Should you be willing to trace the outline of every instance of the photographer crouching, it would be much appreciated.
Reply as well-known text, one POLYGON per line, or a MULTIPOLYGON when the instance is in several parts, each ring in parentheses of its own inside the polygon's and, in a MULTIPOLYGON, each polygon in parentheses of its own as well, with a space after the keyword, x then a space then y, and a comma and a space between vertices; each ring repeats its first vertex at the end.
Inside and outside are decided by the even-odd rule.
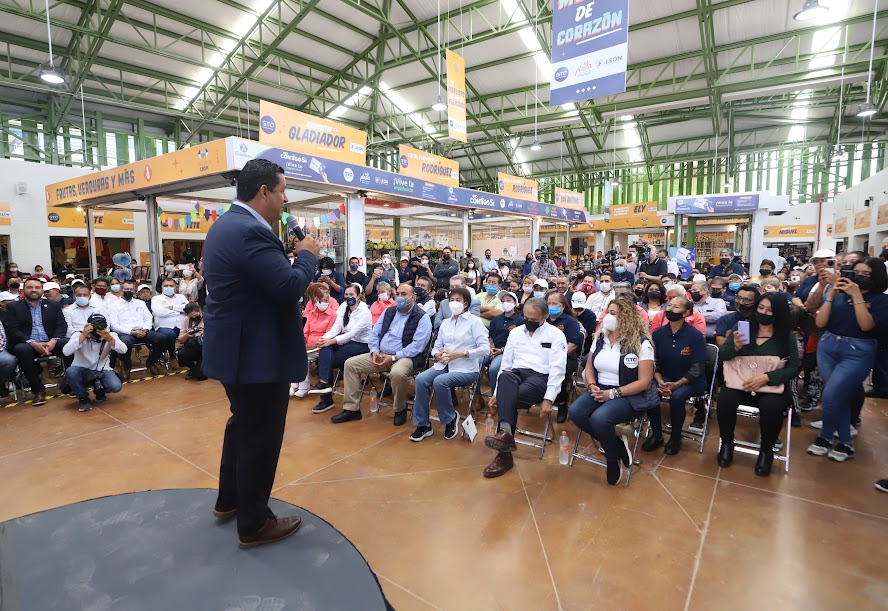
POLYGON ((120 354, 127 352, 127 347, 116 334, 108 330, 108 321, 102 314, 92 314, 79 335, 70 339, 63 348, 63 355, 74 356, 72 365, 68 367, 65 373, 65 381, 79 401, 79 411, 84 412, 93 410, 89 398, 88 387, 93 384, 96 404, 104 402, 108 393, 118 393, 122 388, 122 383, 110 367, 110 357, 112 350, 120 354))
POLYGON ((189 370, 185 377, 186 380, 202 381, 207 379, 201 370, 204 330, 202 306, 195 302, 190 302, 184 309, 187 325, 179 335, 178 340, 182 345, 177 352, 177 358, 180 364, 189 370))

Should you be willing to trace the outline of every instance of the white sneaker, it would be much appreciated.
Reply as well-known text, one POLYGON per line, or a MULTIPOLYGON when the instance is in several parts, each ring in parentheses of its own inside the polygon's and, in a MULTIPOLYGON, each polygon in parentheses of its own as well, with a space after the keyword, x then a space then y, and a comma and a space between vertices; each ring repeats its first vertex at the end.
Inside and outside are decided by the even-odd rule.
MULTIPOLYGON (((822 420, 818 420, 810 423, 811 427, 822 431, 823 425, 822 420)), ((857 437, 859 433, 858 429, 854 425, 850 425, 850 434, 852 438, 857 437)), ((833 437, 838 438, 838 433, 834 431, 833 437)))
POLYGON ((819 421, 814 421, 810 423, 810 427, 814 428, 815 429, 822 430, 823 424, 822 420, 817 420, 819 421))
POLYGON ((309 389, 306 385, 306 387, 298 387, 296 391, 295 392, 294 396, 298 398, 302 398, 308 395, 309 393, 309 389))
POLYGON ((298 384, 292 383, 291 383, 289 391, 289 396, 292 397, 296 395, 296 392, 298 388, 298 384))

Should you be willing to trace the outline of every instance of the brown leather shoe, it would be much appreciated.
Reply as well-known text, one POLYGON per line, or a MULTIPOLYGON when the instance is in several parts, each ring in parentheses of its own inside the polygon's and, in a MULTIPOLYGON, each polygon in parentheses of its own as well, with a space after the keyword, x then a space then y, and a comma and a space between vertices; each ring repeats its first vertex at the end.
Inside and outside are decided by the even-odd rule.
POLYGON ((213 512, 214 517, 219 520, 224 521, 232 518, 236 515, 237 511, 236 507, 228 509, 224 508, 214 507, 213 512))
POLYGON ((122 381, 129 381, 131 377, 131 367, 127 367, 126 365, 121 364, 120 367, 121 373, 121 377, 122 381))
POLYGON ((32 405, 34 406, 38 406, 46 404, 46 395, 45 391, 43 392, 38 392, 34 394, 32 405))
POLYGON ((294 515, 293 517, 275 518, 268 518, 262 528, 256 533, 252 535, 238 535, 238 543, 241 549, 245 549, 255 547, 264 544, 276 542, 288 537, 298 531, 302 524, 302 518, 294 515))
POLYGON ((174 358, 169 360, 168 365, 169 369, 172 371, 177 371, 181 369, 182 368, 176 358, 174 358))
POLYGON ((483 472, 484 478, 495 478, 503 475, 512 469, 514 463, 513 458, 511 453, 500 453, 494 460, 483 472))
POLYGON ((155 376, 162 375, 162 371, 160 367, 155 363, 147 365, 147 369, 150 375, 155 376))
POLYGON ((518 450, 514 440, 513 435, 502 430, 501 430, 494 435, 488 435, 485 439, 485 445, 489 448, 501 452, 514 452, 518 450))

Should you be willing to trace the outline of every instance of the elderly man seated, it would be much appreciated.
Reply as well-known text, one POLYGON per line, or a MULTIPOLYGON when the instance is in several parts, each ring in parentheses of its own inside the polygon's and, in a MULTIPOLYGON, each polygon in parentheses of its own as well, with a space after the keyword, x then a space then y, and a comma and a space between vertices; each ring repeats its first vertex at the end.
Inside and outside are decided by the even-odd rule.
POLYGON ((485 445, 498 452, 496 459, 483 471, 484 477, 491 478, 502 476, 513 467, 512 453, 516 451, 514 433, 517 427, 517 410, 539 403, 541 407, 541 416, 546 416, 552 411, 554 402, 560 391, 565 374, 567 359, 567 343, 564 333, 547 322, 550 307, 543 298, 531 298, 524 304, 525 323, 511 332, 508 337, 496 386, 495 396, 490 398, 489 405, 491 412, 499 412, 499 422, 496 434, 486 436, 485 445))
POLYGON ((691 296, 695 304, 695 311, 699 311, 702 315, 706 324, 706 331, 705 335, 707 340, 714 341, 716 330, 716 324, 720 318, 724 317, 727 313, 727 306, 723 299, 714 297, 711 295, 709 283, 705 281, 696 281, 692 284, 691 291, 691 296))
POLYGON ((430 402, 430 391, 433 386, 436 394, 439 420, 445 427, 444 439, 453 439, 458 432, 459 416, 455 411, 451 399, 451 389, 476 383, 479 377, 480 361, 489 354, 488 332, 481 319, 466 312, 466 308, 471 302, 471 296, 466 289, 456 288, 450 290, 449 301, 452 316, 442 323, 431 354, 436 363, 417 377, 413 419, 416 428, 409 438, 412 442, 418 442, 434 434, 429 420, 430 402))

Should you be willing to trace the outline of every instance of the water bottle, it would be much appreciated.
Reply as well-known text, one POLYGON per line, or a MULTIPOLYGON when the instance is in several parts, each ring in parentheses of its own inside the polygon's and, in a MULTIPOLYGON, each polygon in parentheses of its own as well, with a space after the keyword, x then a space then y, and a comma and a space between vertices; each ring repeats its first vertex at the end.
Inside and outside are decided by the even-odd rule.
POLYGON ((378 399, 378 395, 376 390, 377 389, 373 388, 370 393, 370 402, 371 400, 370 409, 371 413, 377 413, 379 409, 378 399))
POLYGON ((567 433, 563 430, 560 435, 560 455, 559 459, 561 465, 567 465, 569 462, 570 453, 569 448, 569 439, 567 433))
POLYGON ((488 414, 485 422, 486 434, 489 435, 495 435, 495 424, 492 415, 488 414))

